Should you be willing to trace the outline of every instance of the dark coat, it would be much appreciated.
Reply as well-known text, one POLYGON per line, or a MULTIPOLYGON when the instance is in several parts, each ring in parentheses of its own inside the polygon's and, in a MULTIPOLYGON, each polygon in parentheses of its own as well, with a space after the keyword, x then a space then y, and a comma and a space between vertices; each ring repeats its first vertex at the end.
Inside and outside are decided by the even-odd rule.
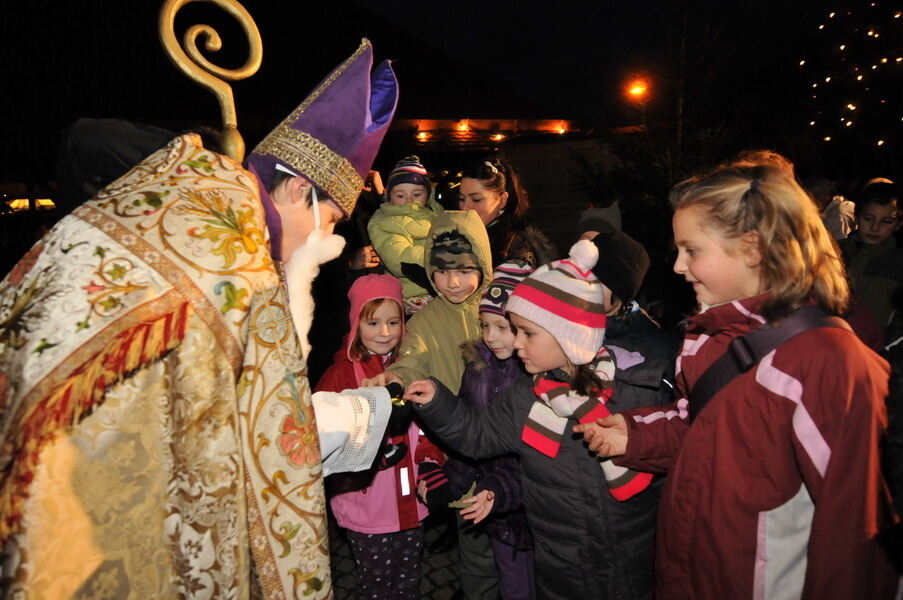
MULTIPOLYGON (((569 432, 576 421, 569 422, 558 455, 552 459, 521 441, 521 433, 535 398, 530 377, 518 378, 487 407, 475 407, 461 402, 436 381, 438 392, 433 402, 416 408, 424 421, 442 441, 466 455, 481 459, 512 453, 520 457, 524 507, 534 539, 537 597, 567 600, 592 599, 652 599, 653 540, 660 481, 628 501, 619 502, 610 495, 598 461, 586 448, 581 437, 569 432)), ((615 394, 607 405, 615 412, 639 406, 657 405, 662 401, 658 387, 666 367, 663 362, 645 359, 624 369, 616 368, 615 394)), ((621 362, 626 365, 630 356, 639 361, 638 356, 620 353, 621 362)), ((620 354, 616 349, 613 353, 617 367, 620 354)))
MULTIPOLYGON (((662 330, 635 302, 631 311, 614 316, 610 316, 606 322, 605 347, 615 347, 638 354, 645 359, 646 367, 640 371, 628 375, 632 378, 654 379, 656 370, 661 369, 661 376, 668 382, 663 385, 661 381, 650 381, 640 387, 652 387, 660 391, 662 404, 669 404, 673 401, 674 367, 680 344, 679 339, 662 330)), ((636 403, 631 406, 650 406, 653 402, 647 401, 643 403, 636 403)), ((621 359, 623 369, 628 368, 621 359)))
POLYGON ((502 217, 488 226, 487 231, 490 242, 493 268, 504 262, 511 260, 521 260, 536 268, 558 258, 557 251, 554 245, 544 234, 534 227, 527 225, 522 221, 502 217))
MULTIPOLYGON (((479 461, 475 461, 455 453, 451 455, 445 467, 455 498, 459 497, 469 489, 472 482, 477 481, 476 493, 490 489, 495 495, 492 513, 484 521, 487 534, 501 542, 522 550, 533 548, 532 540, 522 507, 521 470, 519 461, 514 455, 479 461)), ((526 376, 519 359, 513 357, 503 361, 499 359, 481 342, 463 344, 463 354, 466 365, 459 392, 460 400, 472 406, 486 406, 492 403, 503 389, 507 388, 518 378, 526 376)))

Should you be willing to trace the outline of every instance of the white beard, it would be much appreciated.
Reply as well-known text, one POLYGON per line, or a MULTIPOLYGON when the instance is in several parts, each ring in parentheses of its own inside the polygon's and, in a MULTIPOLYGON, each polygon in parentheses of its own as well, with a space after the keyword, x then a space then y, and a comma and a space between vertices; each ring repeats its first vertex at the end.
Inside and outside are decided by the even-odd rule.
POLYGON ((311 347, 308 337, 313 318, 314 302, 311 293, 312 282, 319 272, 319 266, 338 257, 344 248, 345 240, 341 236, 327 233, 320 229, 315 229, 309 235, 305 244, 294 251, 285 266, 285 274, 289 298, 290 311, 301 346, 302 356, 305 361, 309 358, 311 347))

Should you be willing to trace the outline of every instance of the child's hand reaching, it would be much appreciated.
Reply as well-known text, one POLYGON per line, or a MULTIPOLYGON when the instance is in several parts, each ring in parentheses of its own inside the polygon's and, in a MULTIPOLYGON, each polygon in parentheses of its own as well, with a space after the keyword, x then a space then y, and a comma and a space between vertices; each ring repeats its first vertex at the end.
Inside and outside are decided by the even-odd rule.
POLYGON ((462 518, 466 520, 472 520, 476 525, 483 520, 491 513, 494 502, 494 493, 490 490, 484 490, 469 498, 468 497, 459 501, 465 504, 471 505, 459 511, 462 518))
POLYGON ((626 451, 628 431, 625 419, 622 414, 614 414, 607 417, 597 419, 595 422, 575 425, 572 430, 577 433, 582 433, 590 451, 595 452, 602 458, 623 455, 626 451))
POLYGON ((414 381, 408 385, 404 394, 403 399, 422 405, 429 403, 434 398, 436 391, 435 383, 428 379, 414 381))
POLYGON ((385 371, 374 376, 374 377, 362 380, 361 387, 382 387, 386 386, 390 383, 395 382, 403 386, 405 383, 401 377, 390 371, 385 371))

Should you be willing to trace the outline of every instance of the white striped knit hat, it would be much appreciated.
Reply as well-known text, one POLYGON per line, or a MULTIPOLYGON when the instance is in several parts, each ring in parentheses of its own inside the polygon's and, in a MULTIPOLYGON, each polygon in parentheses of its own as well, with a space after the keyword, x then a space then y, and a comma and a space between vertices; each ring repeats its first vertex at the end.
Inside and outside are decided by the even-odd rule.
POLYGON ((575 365, 587 364, 593 360, 602 345, 607 317, 604 310, 602 285, 591 270, 599 258, 597 246, 587 240, 581 240, 571 247, 568 258, 553 262, 539 268, 515 288, 506 306, 507 311, 518 315, 535 323, 546 330, 557 340, 568 359, 575 365))

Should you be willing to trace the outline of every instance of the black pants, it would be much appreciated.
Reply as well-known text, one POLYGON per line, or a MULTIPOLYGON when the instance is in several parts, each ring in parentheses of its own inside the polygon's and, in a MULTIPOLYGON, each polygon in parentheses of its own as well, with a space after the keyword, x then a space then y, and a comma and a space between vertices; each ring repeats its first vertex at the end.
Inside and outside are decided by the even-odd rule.
POLYGON ((394 533, 372 534, 361 533, 347 530, 348 537, 358 569, 360 600, 408 599, 415 600, 420 597, 419 590, 424 535, 421 527, 394 533))

